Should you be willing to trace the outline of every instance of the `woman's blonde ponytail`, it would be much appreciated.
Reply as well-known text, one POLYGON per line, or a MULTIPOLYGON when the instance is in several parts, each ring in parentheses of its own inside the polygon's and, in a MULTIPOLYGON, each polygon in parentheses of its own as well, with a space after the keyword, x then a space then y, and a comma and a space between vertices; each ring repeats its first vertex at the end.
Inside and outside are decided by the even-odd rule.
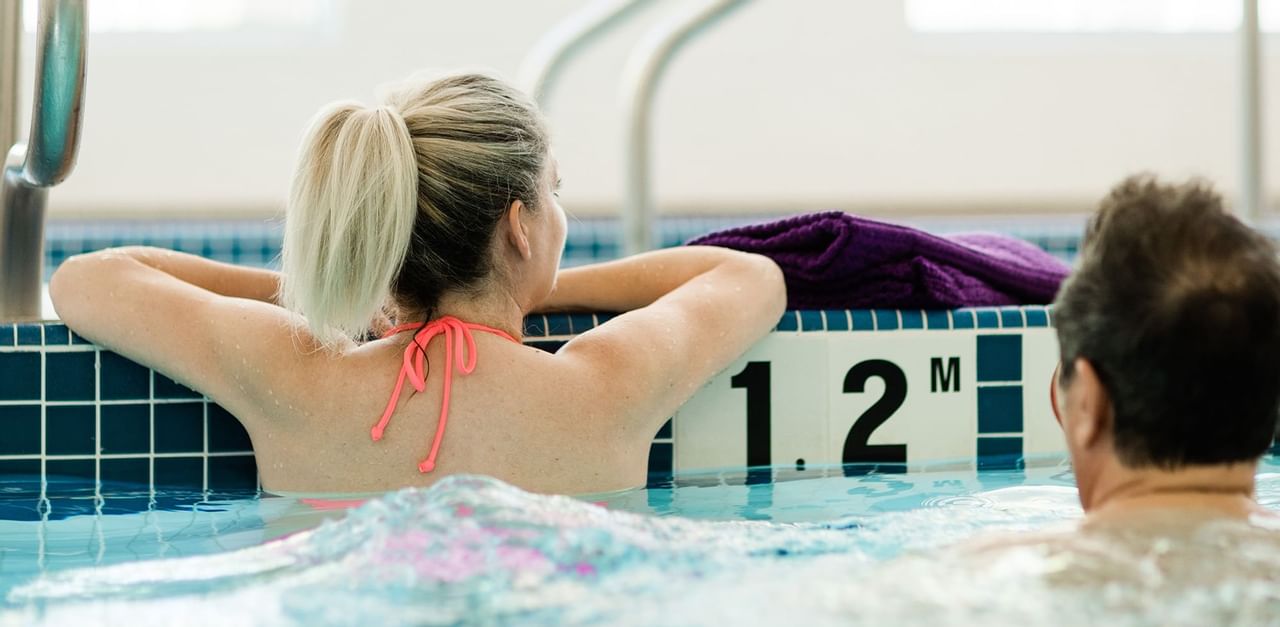
POLYGON ((418 171, 413 143, 401 113, 390 107, 367 108, 355 103, 337 103, 320 112, 311 124, 301 151, 288 203, 282 259, 282 300, 285 307, 304 315, 315 337, 330 347, 343 339, 363 336, 389 297, 391 286, 407 254, 417 212, 418 171))

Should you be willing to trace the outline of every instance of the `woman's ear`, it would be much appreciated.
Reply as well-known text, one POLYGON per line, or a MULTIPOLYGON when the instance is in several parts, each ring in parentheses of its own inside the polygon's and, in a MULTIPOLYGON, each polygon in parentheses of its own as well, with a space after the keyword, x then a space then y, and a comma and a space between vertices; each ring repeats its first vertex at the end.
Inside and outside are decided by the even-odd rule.
POLYGON ((530 244, 528 230, 524 220, 527 216, 526 207, 522 201, 517 199, 511 203, 507 213, 508 232, 507 236, 510 244, 520 255, 522 259, 527 260, 532 259, 532 252, 530 244))

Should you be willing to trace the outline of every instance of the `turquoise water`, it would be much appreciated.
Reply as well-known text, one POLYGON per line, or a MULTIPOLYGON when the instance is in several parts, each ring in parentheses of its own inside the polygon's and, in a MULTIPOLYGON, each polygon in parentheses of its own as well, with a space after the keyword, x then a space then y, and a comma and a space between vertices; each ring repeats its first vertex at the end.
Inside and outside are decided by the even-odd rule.
MULTIPOLYGON (((0 522, 0 624, 331 624, 576 623, 651 624, 797 623, 944 624, 1087 621, 1099 610, 1115 624, 1254 624, 1280 621, 1279 531, 1254 525, 1180 526, 1134 538, 1109 537, 1069 550, 1044 542, 979 554, 952 546, 974 546, 971 538, 1068 530, 1081 515, 1066 467, 1059 464, 1019 471, 981 472, 962 470, 848 477, 838 469, 712 473, 679 476, 671 485, 583 500, 535 495, 480 477, 451 477, 428 489, 397 492, 350 510, 319 510, 291 498, 207 498, 178 508, 119 515, 88 513, 58 520, 0 522), (1179 580, 1162 573, 1170 560, 1194 559, 1196 564, 1221 562, 1224 550, 1248 556, 1223 572, 1199 567, 1196 594, 1169 595, 1179 580), (1079 575, 1105 571, 1106 578, 1079 575)), ((1259 476, 1259 498, 1269 509, 1280 509, 1280 467, 1268 461, 1259 476)))

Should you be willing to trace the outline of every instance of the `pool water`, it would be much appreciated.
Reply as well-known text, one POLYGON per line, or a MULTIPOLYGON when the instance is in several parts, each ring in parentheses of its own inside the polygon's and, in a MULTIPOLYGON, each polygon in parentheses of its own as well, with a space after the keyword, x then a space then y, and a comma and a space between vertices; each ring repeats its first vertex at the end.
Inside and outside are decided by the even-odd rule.
MULTIPOLYGON (((930 624, 1085 622, 1104 616, 1114 624, 1151 624, 1262 623, 1280 620, 1280 530, 1244 523, 1180 524, 1136 537, 1100 536, 1068 550, 1042 543, 990 551, 948 548, 969 538, 1004 533, 1029 534, 1070 527, 1081 515, 1066 465, 1054 462, 1016 471, 938 470, 895 475, 850 473, 842 469, 754 470, 685 475, 648 489, 581 499, 532 495, 488 478, 457 476, 425 490, 401 490, 346 511, 314 502, 255 495, 202 495, 195 501, 149 495, 147 511, 112 515, 104 508, 57 519, 58 503, 40 504, 41 520, 0 521, 0 624, 329 624, 580 623, 639 624, 805 623, 930 624), (1164 574, 1169 560, 1198 559, 1197 564, 1225 563, 1223 552, 1236 555, 1224 572, 1202 566, 1192 594, 1166 595, 1179 581, 1164 574)), ((1280 466, 1270 459, 1259 474, 1258 495, 1265 507, 1280 511, 1280 466)))

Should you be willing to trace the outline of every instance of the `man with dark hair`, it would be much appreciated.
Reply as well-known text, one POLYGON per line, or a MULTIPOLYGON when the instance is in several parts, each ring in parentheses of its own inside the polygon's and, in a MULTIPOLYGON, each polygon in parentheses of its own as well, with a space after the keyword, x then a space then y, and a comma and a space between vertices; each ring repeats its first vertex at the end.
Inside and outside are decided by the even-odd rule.
POLYGON ((1244 518, 1267 512, 1254 500, 1254 477, 1259 459, 1273 445, 1280 408, 1280 266, 1274 244, 1225 211, 1220 197, 1203 181, 1167 186, 1148 176, 1136 176, 1115 187, 1086 227, 1079 267, 1060 290, 1053 310, 1062 359, 1051 392, 1055 412, 1064 432, 1087 521, 1108 520, 1123 514, 1180 508, 1244 518))

